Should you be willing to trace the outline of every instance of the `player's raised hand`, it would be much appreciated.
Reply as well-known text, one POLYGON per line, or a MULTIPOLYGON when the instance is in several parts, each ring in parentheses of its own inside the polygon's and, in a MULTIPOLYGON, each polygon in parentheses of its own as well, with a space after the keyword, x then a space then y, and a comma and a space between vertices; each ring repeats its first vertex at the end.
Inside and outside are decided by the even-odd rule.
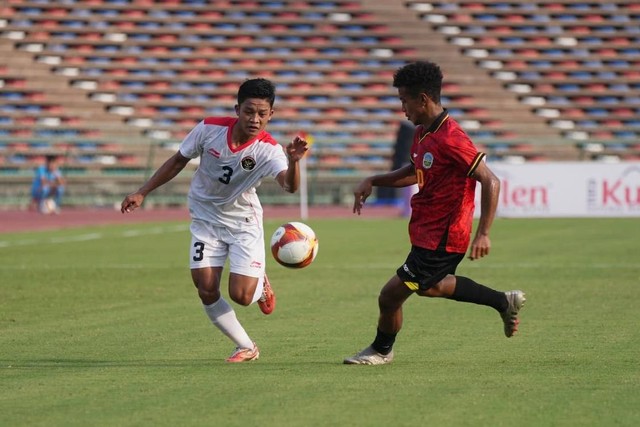
POLYGON ((136 192, 137 193, 132 193, 126 196, 121 205, 121 213, 127 213, 131 212, 141 206, 144 200, 144 196, 140 193, 136 192))
POLYGON ((354 193, 354 198, 353 213, 361 214, 361 210, 367 198, 371 195, 373 186, 370 179, 365 179, 355 188, 354 193))
POLYGON ((309 148, 308 142, 303 138, 297 135, 286 147, 286 153, 288 158, 293 161, 298 161, 302 159, 309 148))

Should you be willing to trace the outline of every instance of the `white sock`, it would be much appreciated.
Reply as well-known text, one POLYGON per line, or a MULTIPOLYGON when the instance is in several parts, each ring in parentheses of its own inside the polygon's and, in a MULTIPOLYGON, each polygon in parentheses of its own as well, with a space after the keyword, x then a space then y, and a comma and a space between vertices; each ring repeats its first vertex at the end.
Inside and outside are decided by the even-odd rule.
POLYGON ((251 304, 255 303, 256 302, 261 298, 264 287, 264 276, 263 276, 258 279, 258 282, 256 288, 251 304))
POLYGON ((215 326, 235 343, 238 348, 253 348, 254 344, 238 320, 233 309, 221 295, 219 300, 210 305, 204 305, 205 312, 215 326))

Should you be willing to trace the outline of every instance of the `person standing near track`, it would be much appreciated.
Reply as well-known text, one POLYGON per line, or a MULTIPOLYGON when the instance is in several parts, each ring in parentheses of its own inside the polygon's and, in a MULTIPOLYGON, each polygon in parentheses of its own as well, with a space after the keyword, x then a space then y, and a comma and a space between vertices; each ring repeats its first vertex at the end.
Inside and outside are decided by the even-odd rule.
POLYGON ((499 312, 503 322, 505 335, 510 338, 518 329, 518 314, 526 299, 522 291, 499 292, 455 273, 469 246, 472 228, 476 180, 481 183, 481 214, 474 239, 471 243, 469 258, 475 260, 488 255, 491 245, 489 233, 497 208, 500 184, 498 179, 484 162, 484 153, 478 152, 472 141, 442 106, 440 100, 443 75, 437 63, 419 61, 400 68, 394 75, 393 86, 397 88, 403 112, 416 127, 410 152, 410 164, 391 172, 366 178, 354 190, 353 212, 359 214, 374 186, 405 187, 418 184, 418 192, 412 197, 409 230, 411 249, 405 261, 382 289, 378 298, 379 314, 376 337, 371 345, 353 356, 344 359, 344 364, 375 365, 390 363, 394 359, 393 346, 403 323, 402 305, 412 294, 429 297, 438 297, 489 306, 499 312))
POLYGON ((224 264, 229 258, 230 270, 228 288, 230 299, 244 307, 257 302, 263 313, 270 314, 275 307, 275 295, 265 273, 265 254, 263 220, 263 212, 256 190, 263 178, 274 178, 285 191, 292 193, 298 190, 300 175, 299 162, 308 150, 307 140, 298 136, 283 149, 265 129, 274 112, 275 88, 272 82, 266 79, 258 78, 246 80, 239 86, 235 110, 237 117, 208 117, 195 126, 182 142, 177 153, 168 159, 142 187, 124 198, 121 205, 121 213, 128 213, 141 206, 147 195, 179 174, 191 159, 200 157, 200 163, 192 179, 188 198, 191 221, 190 267, 192 279, 207 315, 213 324, 237 346, 226 362, 244 362, 258 359, 260 352, 239 321, 234 310, 221 294, 220 283, 224 264))
POLYGON ((56 155, 47 155, 45 158, 45 163, 36 168, 35 175, 32 182, 31 193, 32 198, 30 206, 30 209, 45 214, 55 213, 60 214, 60 207, 65 188, 65 182, 59 166, 60 161, 60 157, 56 155))

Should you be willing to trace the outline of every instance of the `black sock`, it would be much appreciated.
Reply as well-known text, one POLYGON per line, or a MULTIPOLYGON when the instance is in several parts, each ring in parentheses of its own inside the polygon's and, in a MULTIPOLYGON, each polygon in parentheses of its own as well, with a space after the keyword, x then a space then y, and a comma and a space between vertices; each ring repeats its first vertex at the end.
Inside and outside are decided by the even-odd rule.
POLYGON ((451 299, 462 302, 468 302, 492 307, 498 311, 501 312, 508 308, 508 302, 504 293, 492 289, 478 283, 466 277, 460 276, 456 276, 456 287, 451 299))
POLYGON ((385 355, 389 354, 391 351, 396 338, 396 333, 391 334, 385 333, 377 329, 376 337, 372 345, 373 349, 379 353, 385 355))

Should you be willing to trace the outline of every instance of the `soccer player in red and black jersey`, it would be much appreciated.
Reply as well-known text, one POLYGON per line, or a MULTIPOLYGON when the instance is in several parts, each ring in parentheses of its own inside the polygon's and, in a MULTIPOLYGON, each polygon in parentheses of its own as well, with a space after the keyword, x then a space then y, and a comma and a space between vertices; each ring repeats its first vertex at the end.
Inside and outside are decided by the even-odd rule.
POLYGON ((469 248, 469 259, 474 260, 489 254, 491 244, 489 233, 496 211, 500 187, 500 181, 483 161, 485 154, 478 151, 468 136, 441 105, 440 98, 443 75, 438 65, 431 62, 419 61, 401 67, 394 75, 393 86, 397 89, 403 112, 416 127, 410 154, 410 164, 391 172, 366 178, 355 189, 354 213, 359 214, 373 187, 403 187, 418 184, 418 191, 411 199, 412 210, 409 225, 409 234, 412 248, 404 263, 382 289, 378 298, 380 312, 376 337, 371 345, 353 356, 345 359, 343 363, 373 365, 389 363, 393 360, 392 348, 403 321, 402 304, 413 294, 429 297, 440 297, 492 307, 501 314, 505 335, 510 338, 517 330, 519 321, 518 313, 525 301, 524 293, 518 290, 505 292, 497 291, 454 273, 469 248), (481 183, 481 213, 476 232, 470 247, 476 182, 481 183))

